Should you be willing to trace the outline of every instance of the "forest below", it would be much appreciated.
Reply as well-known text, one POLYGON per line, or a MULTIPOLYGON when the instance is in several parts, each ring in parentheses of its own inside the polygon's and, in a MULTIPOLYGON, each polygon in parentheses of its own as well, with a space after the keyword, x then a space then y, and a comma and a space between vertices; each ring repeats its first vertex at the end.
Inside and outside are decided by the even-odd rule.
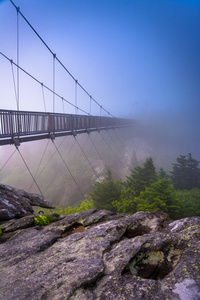
POLYGON ((67 214, 84 211, 90 208, 105 209, 118 212, 133 214, 140 211, 152 211, 159 210, 167 213, 170 220, 174 220, 187 217, 200 216, 200 168, 197 167, 199 163, 190 153, 186 155, 180 155, 177 159, 177 163, 172 164, 173 168, 169 176, 162 167, 157 173, 151 157, 147 158, 143 164, 143 166, 138 166, 131 170, 131 174, 127 176, 125 181, 119 180, 120 179, 114 180, 110 169, 107 170, 105 178, 100 182, 94 182, 95 188, 88 195, 81 205, 73 208, 69 207, 62 209, 57 208, 56 211, 62 214, 67 214))

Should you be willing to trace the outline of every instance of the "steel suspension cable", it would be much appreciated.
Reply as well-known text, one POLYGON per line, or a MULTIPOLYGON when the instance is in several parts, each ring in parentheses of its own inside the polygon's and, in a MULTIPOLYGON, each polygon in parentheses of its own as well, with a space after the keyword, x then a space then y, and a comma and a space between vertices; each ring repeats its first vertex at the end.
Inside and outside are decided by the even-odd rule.
POLYGON ((78 109, 77 102, 77 85, 78 81, 76 79, 75 84, 75 114, 77 114, 77 107, 78 109))
POLYGON ((18 99, 16 86, 14 72, 13 66, 13 62, 11 59, 10 63, 11 62, 12 77, 13 79, 14 89, 16 101, 16 105, 18 108, 18 99))
POLYGON ((119 127, 115 129, 117 129, 117 130, 116 132, 115 130, 117 137, 118 135, 118 138, 121 142, 123 145, 127 140, 126 136, 121 134, 120 129, 119 127), (118 131, 119 134, 117 134, 117 131, 118 131), (123 139, 121 138, 123 135, 123 139))
MULTIPOLYGON (((35 173, 34 177, 37 178, 37 175, 40 167, 45 154, 49 143, 49 138, 47 142, 47 143, 41 158, 37 169, 35 173)), ((33 182, 30 187, 29 189, 29 193, 31 191, 32 187, 34 182, 33 182)))
POLYGON ((44 90, 43 83, 41 83, 42 90, 42 94, 44 106, 45 111, 46 113, 46 104, 44 90))
MULTIPOLYGON (((69 101, 67 100, 66 99, 55 92, 50 88, 41 82, 36 78, 28 72, 21 67, 16 64, 17 63, 13 62, 13 60, 8 58, 6 55, 1 52, 0 53, 1 55, 9 61, 11 62, 22 71, 27 75, 30 77, 45 88, 52 93, 56 94, 54 95, 56 96, 69 104, 74 107, 75 107, 75 105, 69 101)), ((89 113, 80 108, 78 108, 79 110, 88 115, 89 115, 89 113)))
POLYGON ((83 198, 84 198, 84 195, 81 190, 75 178, 67 165, 57 146, 56 145, 52 139, 52 141, 57 151, 65 166, 70 174, 76 185, 79 191, 83 198))
POLYGON ((30 169, 27 164, 20 151, 18 147, 16 147, 17 150, 25 165, 31 176, 39 191, 42 196, 44 197, 44 196, 41 190, 34 177, 31 171, 30 170, 30 169))
POLYGON ((74 137, 81 150, 89 164, 97 177, 98 179, 99 177, 96 171, 89 160, 86 154, 80 144, 75 136, 74 137))
POLYGON ((7 164, 14 154, 15 154, 16 150, 16 148, 13 152, 4 164, 1 168, 0 171, 0 173, 7 164))
MULTIPOLYGON (((52 55, 56 55, 54 53, 41 37, 38 33, 30 23, 21 12, 19 8, 15 4, 12 0, 10 0, 10 1, 16 9, 18 11, 18 15, 19 13, 25 21, 30 27, 37 36, 49 51, 52 55)), ((57 61, 71 77, 74 81, 77 81, 78 86, 90 97, 91 97, 94 102, 99 106, 101 107, 101 106, 87 91, 75 78, 64 65, 56 56, 55 58, 57 61)), ((114 117, 114 116, 107 111, 107 110, 102 107, 103 110, 111 116, 114 117)))
MULTIPOLYGON (((62 160, 59 166, 56 171, 55 170, 53 177, 52 175, 52 179, 55 177, 58 172, 59 170, 60 172, 60 168, 63 163, 62 160)), ((64 159, 66 160, 67 155, 70 153, 75 143, 75 140, 73 140, 73 143, 66 155, 64 159)), ((67 137, 64 137, 63 141, 59 144, 58 148, 59 148, 67 137)), ((52 156, 48 161, 48 163, 55 154, 56 152, 57 154, 57 150, 55 150, 54 154, 52 156)), ((51 184, 51 181, 50 184, 46 187, 45 192, 46 192, 51 184)))
POLYGON ((119 158, 110 146, 107 142, 106 140, 100 132, 99 133, 100 135, 109 148, 113 153, 114 155, 123 167, 125 168, 125 167, 119 158))
MULTIPOLYGON (((41 176, 40 175, 44 170, 49 163, 52 159, 54 155, 55 155, 57 151, 55 150, 54 152, 49 159, 43 168, 40 172, 37 177, 41 176)), ((66 135, 63 140, 61 142, 58 147, 60 147, 62 143, 63 143, 66 138, 66 135)))
MULTIPOLYGON (((130 137, 128 133, 127 135, 127 130, 126 128, 124 133, 125 134, 123 134, 126 139, 126 140, 130 139, 130 137)), ((124 131, 124 128, 122 128, 120 129, 124 131)))
POLYGON ((97 148, 90 135, 90 133, 88 133, 89 138, 92 144, 100 158, 103 162, 104 164, 104 162, 101 155, 100 154, 97 148))
POLYGON ((64 101, 62 96, 62 103, 63 113, 65 113, 64 105, 64 101))
POLYGON ((53 54, 53 114, 55 111, 55 62, 56 54, 53 54))
MULTIPOLYGON (((17 8, 17 65, 19 65, 19 8, 17 8)), ((17 68, 17 110, 19 110, 19 91, 20 93, 19 88, 19 68, 17 68)))
POLYGON ((121 143, 121 145, 122 145, 124 150, 124 154, 122 154, 123 158, 122 157, 124 163, 125 162, 127 161, 124 159, 126 155, 125 156, 125 152, 126 142, 127 140, 125 135, 123 135, 123 140, 122 140, 119 128, 116 129, 112 131, 114 131, 117 138, 121 143))
MULTIPOLYGON (((50 177, 52 178, 51 181, 49 177, 48 180, 49 184, 47 186, 45 190, 45 193, 48 189, 50 185, 51 187, 52 183, 52 182, 54 178, 58 172, 58 169, 60 172, 60 169, 63 164, 62 160, 59 165, 56 169, 56 171, 54 168, 53 172, 54 170, 54 174, 50 177)), ((42 172, 43 172, 46 167, 47 167, 49 163, 57 152, 56 148, 54 152, 48 160, 45 166, 43 167, 42 172)), ((64 138, 58 146, 58 148, 61 146, 67 137, 65 136, 64 138)), ((40 171, 40 173, 39 176, 41 173, 40 171)))
MULTIPOLYGON (((123 156, 123 154, 120 150, 112 137, 112 135, 111 135, 109 130, 108 129, 107 133, 115 147, 120 154, 121 155, 123 156)), ((113 131, 114 133, 114 128, 113 131)))
POLYGON ((91 110, 92 102, 91 104, 92 100, 92 96, 90 96, 90 105, 89 112, 91 116, 91 110))

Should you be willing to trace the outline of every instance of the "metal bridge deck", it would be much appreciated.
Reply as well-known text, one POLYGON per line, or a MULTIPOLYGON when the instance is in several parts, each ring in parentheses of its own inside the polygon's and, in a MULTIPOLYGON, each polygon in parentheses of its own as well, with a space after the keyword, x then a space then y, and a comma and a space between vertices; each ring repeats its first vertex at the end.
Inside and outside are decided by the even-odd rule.
POLYGON ((87 115, 75 115, 71 114, 51 113, 40 112, 24 111, 4 110, 0 110, 0 146, 4 145, 13 144, 18 146, 23 142, 45 139, 49 138, 54 139, 55 137, 67 135, 75 135, 78 133, 88 133, 92 131, 96 131, 115 128, 121 127, 132 126, 134 121, 128 119, 108 117, 104 117, 87 115))

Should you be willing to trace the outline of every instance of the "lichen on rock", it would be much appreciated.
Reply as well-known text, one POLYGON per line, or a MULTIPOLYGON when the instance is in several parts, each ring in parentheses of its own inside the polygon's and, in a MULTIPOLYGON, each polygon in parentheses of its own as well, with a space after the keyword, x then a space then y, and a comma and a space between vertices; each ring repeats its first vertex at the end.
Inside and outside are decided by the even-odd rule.
POLYGON ((167 216, 161 212, 140 212, 134 215, 120 214, 103 210, 92 209, 85 212, 64 216, 44 227, 40 226, 34 226, 34 214, 20 218, 2 222, 3 233, 0 239, 0 266, 1 270, 0 293, 0 300, 19 299, 41 299, 98 300, 111 299, 151 299, 187 300, 197 300, 200 293, 200 250, 199 231, 200 221, 199 217, 188 218, 174 222, 167 222, 167 216))

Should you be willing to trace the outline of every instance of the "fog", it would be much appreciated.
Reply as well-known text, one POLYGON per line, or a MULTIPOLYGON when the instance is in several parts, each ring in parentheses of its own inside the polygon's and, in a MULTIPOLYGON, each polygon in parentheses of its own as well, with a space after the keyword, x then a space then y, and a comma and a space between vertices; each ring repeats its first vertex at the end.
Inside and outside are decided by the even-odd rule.
POLYGON ((155 160, 156 164, 158 164, 158 167, 163 167, 169 171, 171 166, 171 163, 176 161, 176 159, 180 154, 184 154, 191 153, 196 159, 200 160, 200 147, 199 130, 200 122, 199 115, 199 111, 194 112, 189 110, 187 111, 182 110, 178 112, 169 111, 163 112, 157 112, 150 114, 141 114, 136 117, 138 121, 139 127, 139 135, 143 137, 147 144, 151 145, 155 152, 152 156, 155 160))
MULTIPOLYGON (((20 144, 19 149, 41 189, 44 196, 55 204, 60 206, 73 205, 79 203, 83 200, 83 195, 87 194, 93 189, 93 182, 97 180, 102 180, 108 167, 111 169, 114 179, 119 178, 123 180, 129 175, 130 169, 142 164, 149 155, 153 158, 157 171, 162 167, 168 172, 172 169, 171 163, 174 163, 179 155, 184 155, 191 153, 194 158, 200 160, 199 120, 198 113, 190 115, 188 111, 177 114, 169 112, 163 113, 158 112, 153 114, 140 113, 134 120, 134 126, 130 128, 118 129, 91 133, 89 137, 87 134, 80 134, 75 138, 71 136, 60 138, 56 138, 55 142, 66 164, 64 164, 53 144, 50 140, 38 141, 20 144), (80 195, 79 187, 82 195, 80 195)), ((32 192, 39 193, 39 192, 17 151, 13 155, 7 163, 7 161, 15 149, 14 146, 2 146, 0 149, 0 182, 6 184, 32 192)))

